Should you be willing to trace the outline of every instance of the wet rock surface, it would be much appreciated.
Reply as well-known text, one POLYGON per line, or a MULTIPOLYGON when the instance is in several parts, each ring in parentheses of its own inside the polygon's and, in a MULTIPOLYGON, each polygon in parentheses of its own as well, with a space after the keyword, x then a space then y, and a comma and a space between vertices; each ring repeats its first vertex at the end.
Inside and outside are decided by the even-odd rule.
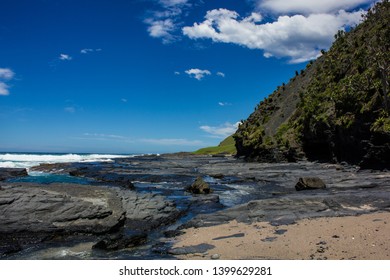
MULTIPOLYGON (((169 248, 160 245, 166 241, 169 243, 183 228, 210 226, 228 222, 235 219, 241 222, 267 221, 276 225, 290 224, 301 218, 316 217, 354 215, 378 211, 390 211, 390 171, 359 170, 356 166, 308 162, 288 163, 250 163, 231 157, 220 157, 180 155, 147 156, 117 159, 113 162, 95 163, 74 163, 46 164, 32 168, 32 170, 91 180, 90 185, 13 183, 9 179, 0 184, 0 254, 8 254, 12 256, 13 252, 22 251, 31 245, 66 235, 94 235, 92 242, 105 251, 110 251, 110 258, 165 258, 164 251, 168 256, 169 248), (309 191, 296 192, 296 186, 301 178, 320 178, 327 187, 309 191), (199 177, 213 189, 213 193, 207 195, 187 193, 185 188, 191 185, 199 177), (132 240, 134 230, 146 238, 145 243, 132 240), (134 248, 152 248, 145 251, 134 251, 134 248), (147 255, 154 251, 159 251, 159 255, 147 255)), ((94 255, 92 251, 82 258, 102 258, 102 255, 94 255)), ((14 258, 23 258, 23 252, 14 258)))
POLYGON ((3 181, 10 178, 19 177, 28 176, 27 170, 24 168, 0 168, 0 181, 3 181))
POLYGON ((123 207, 126 212, 126 226, 133 230, 137 230, 148 231, 157 228, 161 226, 170 224, 176 221, 182 213, 176 207, 174 202, 166 200, 163 196, 149 193, 145 194, 137 194, 121 191, 118 193, 121 195, 123 207))
POLYGON ((117 250, 139 246, 146 243, 147 241, 147 235, 146 233, 138 232, 140 233, 135 233, 129 236, 126 236, 122 234, 120 234, 108 236, 99 241, 91 247, 93 248, 91 249, 108 250, 117 250))

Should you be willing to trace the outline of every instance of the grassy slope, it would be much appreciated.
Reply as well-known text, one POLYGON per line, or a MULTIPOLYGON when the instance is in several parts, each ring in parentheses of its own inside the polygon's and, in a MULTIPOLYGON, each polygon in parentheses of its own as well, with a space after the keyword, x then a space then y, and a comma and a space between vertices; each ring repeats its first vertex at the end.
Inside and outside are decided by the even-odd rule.
POLYGON ((232 136, 229 136, 221 142, 218 146, 210 147, 203 148, 196 151, 192 154, 202 155, 209 154, 213 155, 214 154, 236 154, 236 151, 235 142, 232 136))

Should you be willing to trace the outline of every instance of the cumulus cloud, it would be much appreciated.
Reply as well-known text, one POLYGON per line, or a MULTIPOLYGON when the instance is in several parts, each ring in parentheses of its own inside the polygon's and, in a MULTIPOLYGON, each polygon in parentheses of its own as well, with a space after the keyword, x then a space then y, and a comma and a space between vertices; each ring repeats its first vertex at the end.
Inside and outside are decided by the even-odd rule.
POLYGON ((220 138, 225 138, 229 136, 235 132, 238 128, 239 122, 232 124, 228 122, 226 122, 226 123, 220 126, 201 126, 200 129, 209 134, 213 137, 220 138))
POLYGON ((370 0, 323 0, 319 1, 307 0, 257 0, 257 6, 259 10, 265 10, 270 11, 274 13, 281 14, 287 14, 296 13, 301 14, 324 13, 332 13, 336 12, 340 10, 348 10, 353 9, 358 6, 364 4, 370 4, 376 1, 370 0))
POLYGON ((226 43, 231 43, 252 49, 257 49, 264 50, 264 57, 289 57, 291 63, 297 63, 307 61, 318 57, 321 49, 325 49, 329 47, 333 40, 333 36, 338 30, 343 29, 347 26, 355 25, 360 22, 362 11, 354 12, 348 12, 341 10, 334 14, 328 14, 324 13, 307 15, 279 16, 275 22, 259 23, 262 17, 258 14, 254 13, 248 17, 241 18, 237 12, 225 9, 216 9, 208 11, 203 22, 182 28, 182 33, 192 39, 210 39, 215 42, 226 43))
POLYGON ((179 75, 182 74, 178 71, 175 71, 174 73, 175 75, 179 75))
POLYGON ((70 55, 66 54, 60 54, 59 59, 64 61, 68 61, 72 60, 72 57, 70 55))
POLYGON ((201 80, 207 75, 211 75, 211 72, 208 70, 203 70, 195 68, 196 69, 190 69, 185 71, 185 73, 189 75, 191 77, 196 79, 200 81, 201 80))
POLYGON ((13 79, 15 74, 14 73, 11 69, 7 68, 0 68, 0 95, 6 96, 4 95, 9 95, 9 85, 6 83, 9 81, 13 79))
POLYGON ((225 77, 225 73, 221 72, 217 72, 216 75, 221 77, 225 77))

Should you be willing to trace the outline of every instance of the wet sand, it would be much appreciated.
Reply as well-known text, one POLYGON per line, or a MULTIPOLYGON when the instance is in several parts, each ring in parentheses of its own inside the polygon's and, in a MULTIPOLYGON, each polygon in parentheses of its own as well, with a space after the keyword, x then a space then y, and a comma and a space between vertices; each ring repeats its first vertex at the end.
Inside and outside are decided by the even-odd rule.
POLYGON ((373 260, 390 260, 390 212, 382 212, 362 215, 358 216, 332 217, 299 220, 295 224, 280 226, 273 226, 267 222, 263 222, 248 224, 240 223, 233 221, 227 224, 209 227, 185 229, 185 234, 178 237, 174 246, 176 248, 198 245, 204 243, 216 246, 204 253, 182 255, 176 256, 180 259, 223 259, 227 260, 242 259, 272 259, 295 260, 323 259, 340 260, 344 259, 373 260))

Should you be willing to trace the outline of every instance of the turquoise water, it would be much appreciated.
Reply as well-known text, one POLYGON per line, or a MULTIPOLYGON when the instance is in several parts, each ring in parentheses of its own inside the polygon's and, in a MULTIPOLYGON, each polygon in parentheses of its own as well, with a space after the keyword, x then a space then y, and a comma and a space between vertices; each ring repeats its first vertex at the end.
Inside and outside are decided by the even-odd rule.
POLYGON ((94 182, 94 180, 86 178, 75 177, 68 175, 59 174, 55 174, 39 172, 31 172, 30 171, 29 176, 10 179, 6 181, 9 182, 27 182, 43 184, 58 183, 62 183, 83 184, 90 184, 94 182))

